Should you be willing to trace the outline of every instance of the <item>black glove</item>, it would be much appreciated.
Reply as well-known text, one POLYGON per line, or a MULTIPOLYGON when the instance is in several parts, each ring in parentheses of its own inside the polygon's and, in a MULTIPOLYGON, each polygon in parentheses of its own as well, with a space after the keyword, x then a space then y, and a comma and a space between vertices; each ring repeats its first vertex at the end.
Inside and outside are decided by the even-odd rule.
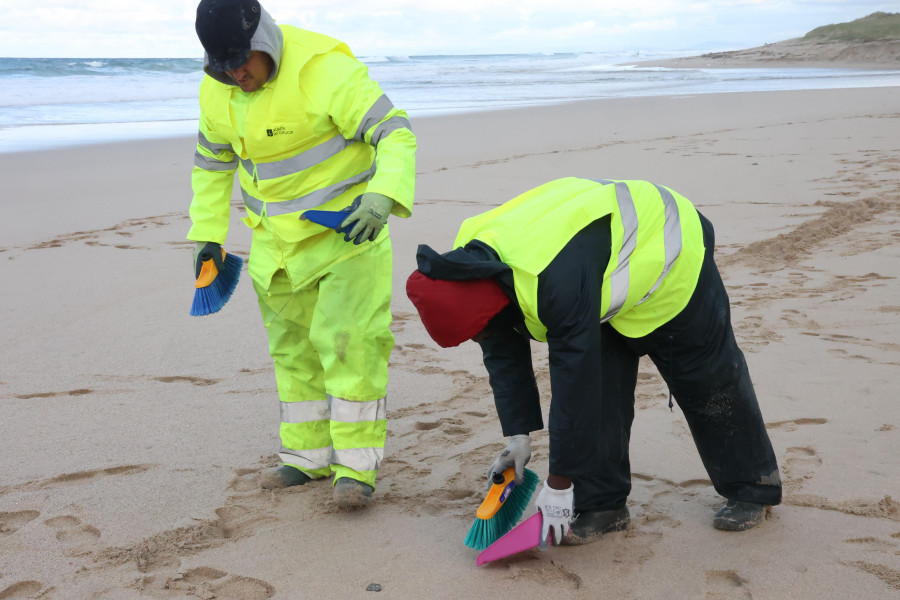
POLYGON ((202 267, 202 262, 212 259, 215 264, 217 269, 221 272, 223 268, 223 259, 221 245, 214 242, 197 242, 193 256, 194 261, 195 279, 199 277, 202 267))

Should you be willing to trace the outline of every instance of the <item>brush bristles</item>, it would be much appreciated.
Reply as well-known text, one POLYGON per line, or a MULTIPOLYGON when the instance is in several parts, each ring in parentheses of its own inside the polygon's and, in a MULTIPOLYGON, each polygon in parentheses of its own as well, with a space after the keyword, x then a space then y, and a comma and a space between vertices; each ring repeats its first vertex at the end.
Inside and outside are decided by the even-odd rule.
POLYGON ((218 312, 231 297, 237 285, 244 260, 234 254, 226 254, 223 263, 223 267, 215 278, 208 286, 201 288, 196 288, 192 306, 190 312, 191 316, 204 316, 218 312))
POLYGON ((481 552, 511 530, 515 526, 527 507, 539 481, 537 474, 528 469, 524 469, 523 482, 515 487, 496 514, 491 519, 484 519, 476 518, 464 541, 465 545, 481 552))

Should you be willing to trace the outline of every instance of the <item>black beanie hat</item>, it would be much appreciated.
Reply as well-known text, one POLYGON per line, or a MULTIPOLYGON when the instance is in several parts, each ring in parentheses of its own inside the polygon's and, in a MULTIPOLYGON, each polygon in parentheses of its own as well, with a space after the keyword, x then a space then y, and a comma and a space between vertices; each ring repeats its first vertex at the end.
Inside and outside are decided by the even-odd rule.
POLYGON ((212 71, 221 72, 232 70, 246 63, 250 55, 250 42, 259 24, 262 10, 258 0, 201 0, 197 8, 195 27, 199 39, 209 58, 209 67, 212 71))

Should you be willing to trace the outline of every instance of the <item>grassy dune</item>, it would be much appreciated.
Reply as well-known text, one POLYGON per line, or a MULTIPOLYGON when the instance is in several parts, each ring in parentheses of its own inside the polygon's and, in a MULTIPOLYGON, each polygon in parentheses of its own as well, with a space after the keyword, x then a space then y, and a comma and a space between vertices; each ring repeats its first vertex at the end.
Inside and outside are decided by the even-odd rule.
POLYGON ((799 39, 806 42, 864 42, 900 39, 900 13, 893 13, 875 12, 865 17, 846 23, 832 24, 815 28, 799 39))

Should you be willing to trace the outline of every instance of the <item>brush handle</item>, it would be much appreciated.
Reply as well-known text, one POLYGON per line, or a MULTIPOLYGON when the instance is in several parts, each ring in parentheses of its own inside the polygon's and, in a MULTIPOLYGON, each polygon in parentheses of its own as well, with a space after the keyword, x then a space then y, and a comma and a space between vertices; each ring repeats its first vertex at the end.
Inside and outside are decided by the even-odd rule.
POLYGON ((492 484, 484 500, 478 509, 476 514, 477 518, 485 520, 493 517, 501 508, 512 492, 516 485, 515 478, 515 467, 509 467, 501 473, 494 473, 492 476, 492 484))

